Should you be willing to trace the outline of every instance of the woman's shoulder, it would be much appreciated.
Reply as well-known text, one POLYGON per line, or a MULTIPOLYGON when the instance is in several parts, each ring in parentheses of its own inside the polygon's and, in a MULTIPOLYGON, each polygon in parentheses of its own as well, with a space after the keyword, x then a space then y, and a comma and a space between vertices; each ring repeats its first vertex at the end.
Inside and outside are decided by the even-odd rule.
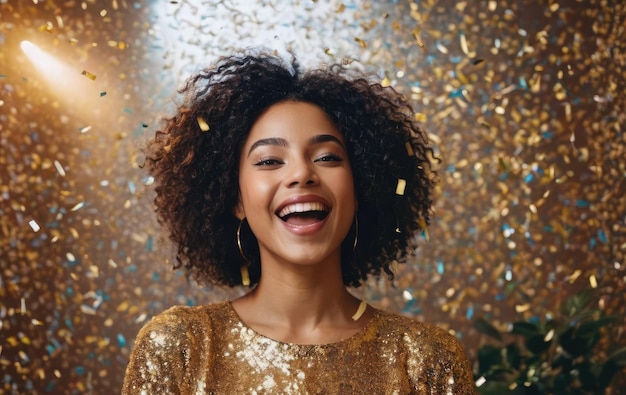
POLYGON ((380 334, 387 346, 391 345, 397 355, 402 355, 408 369, 408 373, 417 388, 422 388, 421 393, 427 391, 422 386, 427 384, 431 389, 435 388, 435 393, 475 394, 475 387, 472 374, 471 366, 466 356, 462 343, 453 335, 445 329, 434 324, 421 321, 395 313, 381 312, 379 317, 380 334))
POLYGON ((194 379, 202 373, 199 369, 207 365, 206 360, 210 354, 212 339, 218 338, 220 334, 214 334, 214 323, 220 320, 222 315, 228 312, 228 301, 218 304, 202 306, 174 306, 152 317, 140 330, 134 342, 125 380, 123 394, 135 394, 141 392, 154 394, 159 393, 192 393, 181 390, 193 385, 194 379))
POLYGON ((379 310, 379 329, 378 327, 379 336, 391 338, 400 339, 405 343, 409 343, 412 345, 417 345, 422 349, 437 349, 442 350, 446 349, 454 353, 464 354, 463 347, 458 339, 450 333, 441 327, 432 323, 422 321, 396 313, 379 310))
POLYGON ((212 327, 211 322, 216 320, 220 320, 222 316, 228 312, 228 302, 222 302, 213 304, 195 306, 175 305, 154 316, 144 325, 140 332, 145 335, 148 334, 152 338, 156 338, 160 335, 165 335, 172 336, 172 334, 185 335, 190 335, 199 330, 206 330, 212 327))
POLYGON ((228 310, 229 300, 221 302, 203 305, 196 305, 192 306, 188 305, 174 305, 152 317, 152 320, 161 320, 180 319, 185 320, 197 318, 198 316, 207 315, 218 314, 223 311, 228 310))

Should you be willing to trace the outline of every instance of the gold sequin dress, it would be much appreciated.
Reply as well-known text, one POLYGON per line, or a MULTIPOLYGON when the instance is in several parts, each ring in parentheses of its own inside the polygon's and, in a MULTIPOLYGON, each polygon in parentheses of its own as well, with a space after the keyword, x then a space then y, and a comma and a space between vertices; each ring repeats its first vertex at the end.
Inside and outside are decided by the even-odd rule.
POLYGON ((279 342, 259 334, 242 323, 229 301, 206 306, 188 307, 176 306, 156 316, 142 328, 137 337, 126 373, 122 394, 195 394, 430 394, 463 395, 476 393, 471 370, 460 343, 452 336, 440 328, 378 309, 366 327, 346 340, 324 345, 302 345, 279 342))

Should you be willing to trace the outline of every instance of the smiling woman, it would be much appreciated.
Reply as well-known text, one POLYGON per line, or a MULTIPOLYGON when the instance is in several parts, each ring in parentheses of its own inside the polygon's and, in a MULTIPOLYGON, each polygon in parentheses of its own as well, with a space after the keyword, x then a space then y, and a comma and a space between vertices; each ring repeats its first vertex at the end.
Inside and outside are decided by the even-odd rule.
POLYGON ((323 110, 316 105, 299 101, 286 101, 272 105, 255 122, 244 145, 239 163, 240 200, 234 214, 241 220, 246 218, 259 245, 262 274, 272 279, 287 272, 292 262, 298 265, 310 265, 310 273, 304 270, 297 272, 309 280, 314 276, 337 278, 341 283, 341 244, 349 231, 356 213, 356 203, 352 173, 348 156, 340 132, 323 110), (326 265, 325 269, 320 270, 320 265, 326 265), (335 271, 337 276, 328 276, 335 271))
POLYGON ((217 64, 192 77, 184 89, 185 99, 174 116, 167 121, 150 146, 148 167, 156 179, 156 212, 178 247, 178 267, 184 266, 198 282, 252 287, 242 298, 217 304, 197 307, 175 307, 155 317, 138 333, 122 393, 222 394, 259 393, 471 394, 475 392, 471 370, 458 341, 442 329, 374 308, 355 298, 346 287, 357 287, 371 274, 393 277, 392 262, 401 262, 416 248, 414 235, 428 223, 434 174, 429 160, 431 151, 407 101, 396 92, 338 65, 318 70, 302 71, 296 62, 258 52, 223 58, 217 64))

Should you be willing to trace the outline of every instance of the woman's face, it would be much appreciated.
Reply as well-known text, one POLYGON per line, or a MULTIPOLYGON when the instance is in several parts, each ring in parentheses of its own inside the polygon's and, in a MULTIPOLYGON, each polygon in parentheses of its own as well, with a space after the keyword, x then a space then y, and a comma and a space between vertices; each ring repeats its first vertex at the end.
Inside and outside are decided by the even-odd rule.
POLYGON ((239 219, 246 217, 259 243, 262 264, 270 260, 281 263, 304 264, 315 264, 335 260, 339 264, 341 243, 350 229, 357 207, 351 169, 343 138, 337 128, 324 111, 317 106, 306 102, 285 101, 275 104, 266 110, 253 125, 241 153, 239 165, 240 201, 234 212, 239 219))

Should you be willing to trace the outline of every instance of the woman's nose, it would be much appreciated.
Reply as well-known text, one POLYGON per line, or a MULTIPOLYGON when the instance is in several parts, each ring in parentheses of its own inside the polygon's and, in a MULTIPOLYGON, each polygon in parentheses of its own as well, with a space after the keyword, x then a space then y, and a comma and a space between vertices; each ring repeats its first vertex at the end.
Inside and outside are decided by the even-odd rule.
POLYGON ((299 186, 304 186, 317 185, 319 182, 319 178, 315 170, 314 163, 311 163, 304 160, 299 160, 293 161, 288 165, 288 173, 285 180, 285 184, 290 187, 299 186))

